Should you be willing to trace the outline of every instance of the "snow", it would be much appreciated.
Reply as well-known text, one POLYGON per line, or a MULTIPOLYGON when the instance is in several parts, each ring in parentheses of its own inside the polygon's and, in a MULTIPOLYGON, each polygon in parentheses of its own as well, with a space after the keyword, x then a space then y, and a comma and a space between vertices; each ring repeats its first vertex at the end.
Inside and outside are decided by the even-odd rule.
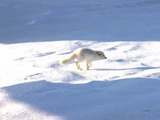
POLYGON ((65 40, 85 40, 118 41, 125 41, 129 40, 136 41, 155 41, 159 40, 160 36, 159 32, 160 28, 160 17, 159 7, 160 3, 159 0, 84 0, 86 1, 78 0, 56 0, 52 1, 48 0, 43 1, 43 0, 36 1, 30 0, 25 0, 21 1, 13 0, 12 2, 9 0, 0 0, 0 19, 0 27, 1 25, 0 34, 0 39, 2 43, 6 43, 29 42, 42 41, 65 40))
MULTIPOLYGON (((36 1, 26 0, 19 2, 15 0, 12 2, 8 0, 2 0, 0 3, 1 14, 0 25, 1 23, 0 34, 0 53, 1 59, 0 66, 0 120, 60 120, 158 120, 160 117, 160 95, 160 65, 159 48, 160 44, 159 39, 159 7, 159 0, 136 0, 132 1, 126 0, 116 0, 112 1, 108 0, 87 0, 83 1, 79 0, 73 1, 56 0, 52 1, 47 0, 38 2, 36 1), (73 51, 79 47, 84 47, 96 50, 100 50, 104 52, 108 59, 93 62, 90 70, 77 70, 75 65, 72 61, 70 64, 60 65, 59 61, 73 51)), ((82 67, 85 68, 85 63, 82 63, 82 67)))
POLYGON ((75 120, 88 119, 134 119, 144 120, 149 119, 158 119, 160 114, 160 105, 158 104, 160 99, 159 95, 160 89, 160 67, 158 53, 159 53, 158 48, 160 44, 159 42, 106 42, 84 41, 76 40, 74 41, 57 41, 49 42, 27 43, 22 43, 7 45, 1 45, 1 53, 2 58, 0 72, 1 70, 0 98, 1 96, 0 104, 1 102, 0 113, 1 119, 34 119, 59 119, 75 120), (94 62, 93 65, 89 71, 82 71, 76 70, 76 65, 72 63, 63 66, 59 65, 59 60, 64 57, 73 50, 81 46, 104 51, 108 59, 94 62))

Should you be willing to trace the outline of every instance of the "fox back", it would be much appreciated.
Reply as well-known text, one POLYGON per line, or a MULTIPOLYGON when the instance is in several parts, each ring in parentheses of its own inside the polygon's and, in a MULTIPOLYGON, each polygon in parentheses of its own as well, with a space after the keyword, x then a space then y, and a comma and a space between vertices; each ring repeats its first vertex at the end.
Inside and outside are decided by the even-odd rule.
POLYGON ((107 58, 102 51, 96 51, 86 48, 80 48, 82 49, 78 49, 73 53, 75 53, 77 57, 77 61, 80 61, 78 62, 85 60, 89 61, 93 61, 105 59, 107 58))

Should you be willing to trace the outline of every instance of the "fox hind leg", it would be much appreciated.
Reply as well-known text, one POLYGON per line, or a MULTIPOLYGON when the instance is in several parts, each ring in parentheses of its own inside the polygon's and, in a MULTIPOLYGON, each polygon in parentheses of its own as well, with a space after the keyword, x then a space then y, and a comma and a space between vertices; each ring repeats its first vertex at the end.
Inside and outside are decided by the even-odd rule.
POLYGON ((78 62, 76 62, 76 65, 78 70, 82 70, 80 66, 80 63, 78 62))
MULTIPOLYGON (((90 66, 91 67, 92 64, 89 60, 88 62, 87 60, 86 65, 87 70, 89 70, 90 66)), ((78 70, 82 70, 84 69, 81 69, 80 64, 79 62, 76 62, 76 66, 78 70)))

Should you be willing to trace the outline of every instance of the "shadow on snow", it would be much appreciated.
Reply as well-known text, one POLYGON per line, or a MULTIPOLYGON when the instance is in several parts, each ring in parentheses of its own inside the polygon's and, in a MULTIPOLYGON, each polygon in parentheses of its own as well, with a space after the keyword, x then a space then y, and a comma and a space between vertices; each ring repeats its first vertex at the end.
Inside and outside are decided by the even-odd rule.
POLYGON ((64 40, 87 40, 112 41, 159 41, 160 36, 159 32, 160 28, 159 21, 159 7, 153 7, 159 5, 160 2, 157 0, 147 0, 149 1, 140 0, 136 2, 131 3, 126 1, 120 2, 109 2, 104 0, 100 1, 91 1, 93 2, 85 1, 81 2, 80 0, 76 1, 72 0, 64 1, 66 0, 58 1, 52 1, 48 0, 42 1, 25 0, 22 2, 10 2, 10 0, 5 0, 0 3, 0 9, 1 11, 0 18, 0 43, 10 44, 17 43, 32 42, 36 42, 64 40), (153 6, 151 11, 148 13, 149 6, 153 6), (140 9, 134 9, 138 7, 140 9))
POLYGON ((122 116, 123 120, 126 116, 135 118, 136 120, 137 113, 141 115, 138 117, 142 120, 147 118, 148 116, 152 116, 155 109, 159 107, 160 108, 159 102, 160 100, 159 91, 160 93, 160 81, 155 79, 137 78, 131 78, 129 79, 124 79, 112 81, 96 81, 84 84, 77 84, 55 83, 49 82, 45 80, 34 82, 24 83, 2 88, 4 90, 9 94, 10 98, 14 100, 19 102, 23 102, 30 105, 35 108, 48 114, 58 115, 63 116, 68 120, 86 120, 90 119, 94 120, 101 119, 121 119, 122 116))

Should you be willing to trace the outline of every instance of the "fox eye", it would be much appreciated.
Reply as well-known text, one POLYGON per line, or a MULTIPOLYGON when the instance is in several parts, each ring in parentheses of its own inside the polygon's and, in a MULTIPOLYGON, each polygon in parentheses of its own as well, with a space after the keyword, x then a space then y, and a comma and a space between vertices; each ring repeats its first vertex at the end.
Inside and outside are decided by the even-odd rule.
POLYGON ((102 55, 101 52, 97 52, 97 53, 99 56, 102 55))
POLYGON ((100 56, 103 54, 99 53, 97 54, 100 56))

